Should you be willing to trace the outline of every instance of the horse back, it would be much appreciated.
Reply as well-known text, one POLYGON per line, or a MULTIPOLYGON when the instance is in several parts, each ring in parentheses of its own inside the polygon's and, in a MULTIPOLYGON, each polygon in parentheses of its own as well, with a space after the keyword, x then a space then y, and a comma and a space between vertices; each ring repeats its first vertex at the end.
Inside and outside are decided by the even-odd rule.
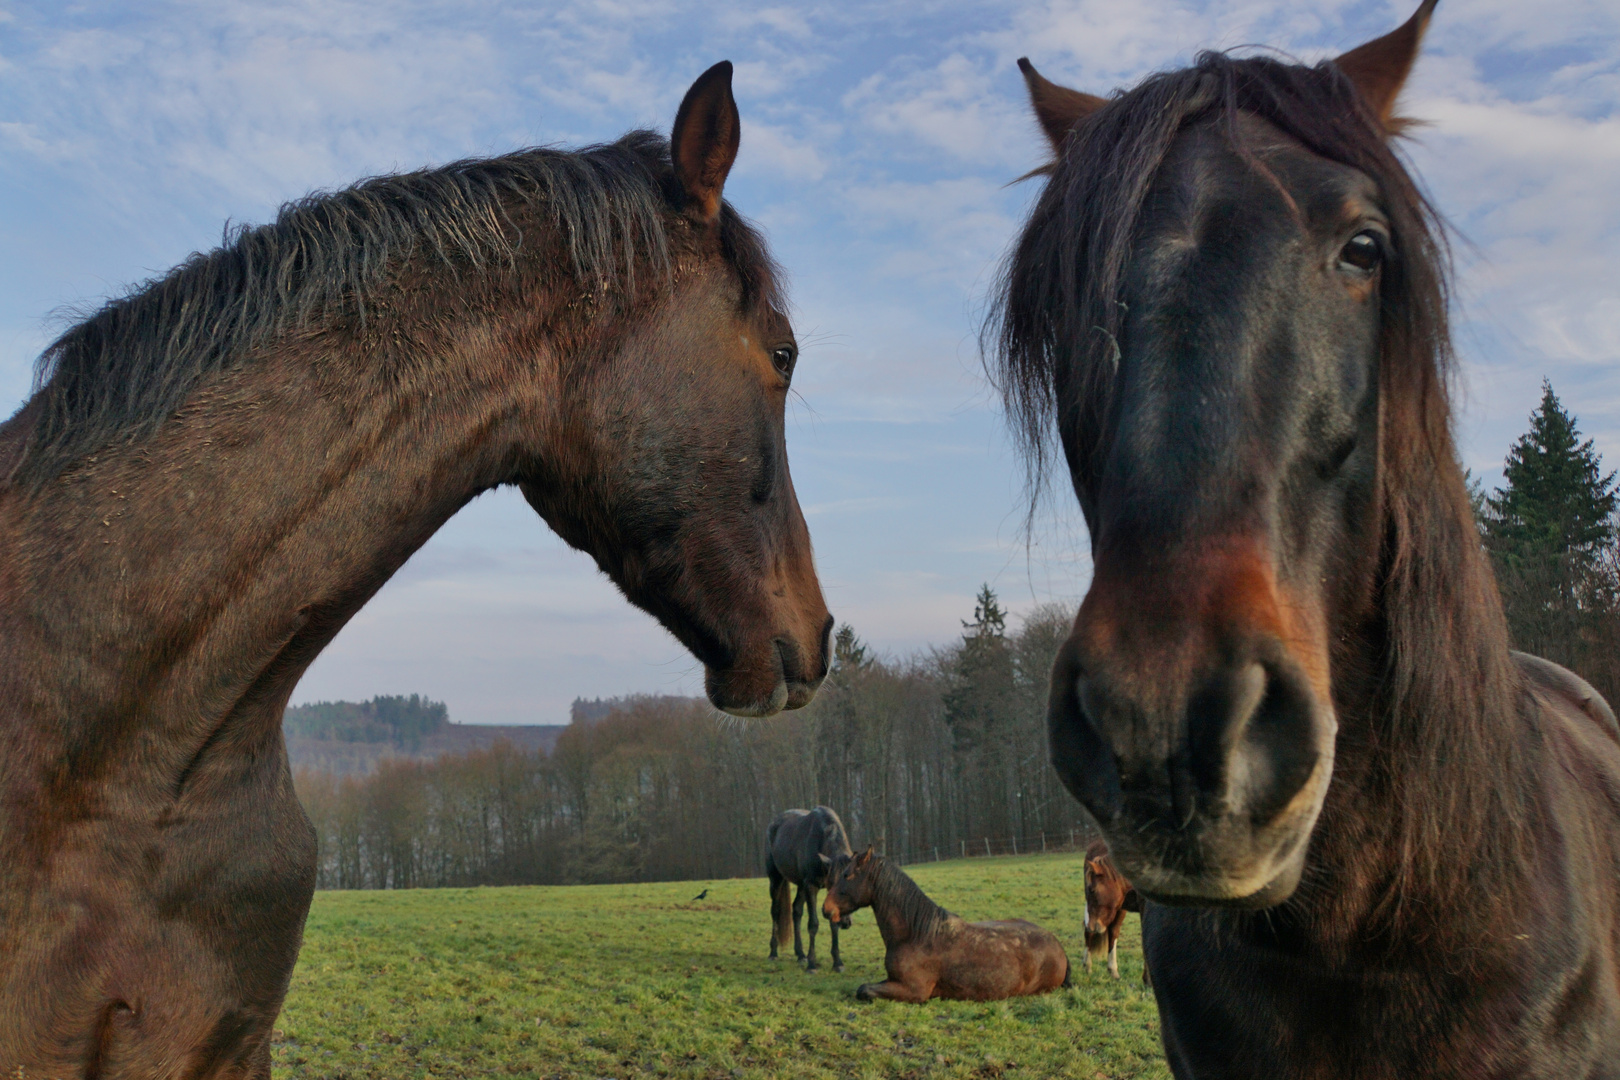
POLYGON ((819 805, 810 810, 800 809, 784 810, 773 820, 767 831, 767 860, 784 878, 797 885, 809 885, 819 888, 825 886, 825 871, 820 855, 830 858, 852 854, 846 831, 837 814, 829 807, 819 805))
POLYGON ((936 954, 940 975, 935 991, 937 997, 970 1000, 992 1000, 1045 992, 1060 987, 1069 976, 1069 962, 1065 951, 1054 934, 1025 919, 995 920, 968 923, 954 917, 942 933, 924 947, 936 954))
POLYGON ((1608 703, 1590 683, 1562 666, 1530 654, 1514 651, 1513 658, 1533 689, 1540 691, 1545 703, 1555 712, 1565 715, 1566 719, 1584 718, 1620 746, 1620 721, 1608 703))

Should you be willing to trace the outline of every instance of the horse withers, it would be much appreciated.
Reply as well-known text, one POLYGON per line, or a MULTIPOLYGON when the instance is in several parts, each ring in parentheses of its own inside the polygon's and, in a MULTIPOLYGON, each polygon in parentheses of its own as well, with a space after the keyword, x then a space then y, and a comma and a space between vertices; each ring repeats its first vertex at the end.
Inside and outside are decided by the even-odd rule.
POLYGON ((1020 421, 1033 469, 1062 460, 1088 524, 1095 575, 1052 672, 1048 722, 1052 760, 1064 783, 1098 822, 1116 863, 1145 898, 1144 943, 1171 1069, 1178 1078, 1616 1078, 1620 1068, 1620 740, 1608 705, 1572 673, 1513 652, 1452 436, 1446 252, 1443 227, 1391 143, 1409 125, 1396 105, 1435 5, 1427 0, 1403 27, 1316 65, 1212 53, 1105 99, 1057 86, 1022 64, 1034 112, 1054 151, 1046 182, 1006 267, 995 336, 1010 413, 1020 421))
POLYGON ((703 661, 709 698, 721 709, 752 717, 806 704, 827 671, 830 623, 787 465, 783 415, 798 351, 765 243, 721 197, 741 136, 728 63, 700 76, 681 103, 669 141, 645 131, 578 152, 538 149, 379 179, 286 205, 274 223, 242 231, 69 328, 43 356, 39 390, 0 433, 0 1076, 127 1078, 269 1077, 271 1031, 289 984, 316 878, 316 839, 292 789, 281 714, 299 677, 351 617, 448 518, 484 490, 514 483, 545 520, 703 661))
POLYGON ((1038 994, 1071 984, 1069 960, 1057 937, 1032 922, 1020 919, 969 923, 935 903, 899 868, 868 849, 860 855, 836 860, 822 910, 830 921, 846 920, 853 911, 870 906, 886 947, 884 982, 863 984, 855 992, 859 1000, 888 999, 919 1004, 934 998, 983 1001, 1038 994))
MULTIPOLYGON (((1087 953, 1085 963, 1088 972, 1094 959, 1100 962, 1105 958, 1110 975, 1118 979, 1117 943, 1128 912, 1142 913, 1142 901, 1140 896, 1113 864, 1106 841, 1099 839, 1090 844, 1086 853, 1084 872, 1085 920, 1083 932, 1087 953)), ((1148 981, 1147 968, 1144 963, 1144 981, 1148 981)))
MULTIPOLYGON (((783 811, 768 825, 766 863, 772 920, 769 957, 777 960, 779 946, 786 944, 790 923, 796 956, 809 972, 817 969, 815 946, 818 927, 817 892, 826 888, 830 869, 836 859, 851 856, 852 850, 843 823, 832 809, 821 804, 811 810, 791 809, 783 811), (801 917, 808 911, 808 951, 802 946, 801 917), (790 886, 797 886, 790 904, 789 898, 790 886)), ((839 949, 839 929, 850 929, 848 916, 830 921, 832 967, 836 973, 844 970, 839 949)))

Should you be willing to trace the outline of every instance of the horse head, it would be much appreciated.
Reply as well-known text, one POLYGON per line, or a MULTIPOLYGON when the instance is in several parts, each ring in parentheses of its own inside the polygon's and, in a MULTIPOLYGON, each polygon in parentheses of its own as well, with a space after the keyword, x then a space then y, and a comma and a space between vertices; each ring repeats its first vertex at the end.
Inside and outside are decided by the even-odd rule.
POLYGON ((1008 265, 1000 329, 1010 399, 1025 423, 1055 424, 1091 537, 1095 577, 1055 666, 1048 717, 1052 759, 1065 784, 1099 821, 1119 869, 1149 898, 1171 904, 1272 906, 1294 892, 1334 768, 1338 721, 1335 674, 1356 659, 1337 652, 1336 628, 1371 619, 1381 547, 1381 452, 1387 452, 1391 358, 1443 316, 1425 205, 1386 142, 1402 124, 1393 109, 1434 4, 1430 0, 1399 30, 1314 68, 1213 54, 1108 100, 1053 85, 1021 61, 1036 115, 1056 154, 1045 190, 1008 265))
POLYGON ((855 856, 839 856, 833 859, 829 874, 827 891, 823 904, 823 915, 842 929, 850 928, 850 916, 855 910, 871 905, 875 889, 876 865, 873 859, 873 849, 870 844, 865 851, 855 856))
POLYGON ((670 144, 671 172, 664 182, 673 285, 656 296, 657 310, 589 347, 562 387, 563 409, 557 421, 567 451, 531 465, 521 487, 527 499, 564 539, 589 553, 632 602, 653 614, 705 664, 707 694, 716 707, 739 716, 764 716, 808 703, 828 670, 832 621, 819 588, 808 533, 789 474, 783 417, 799 348, 778 291, 775 268, 758 237, 722 199, 722 189, 740 143, 740 119, 731 91, 731 64, 721 62, 693 83, 677 113, 670 144))

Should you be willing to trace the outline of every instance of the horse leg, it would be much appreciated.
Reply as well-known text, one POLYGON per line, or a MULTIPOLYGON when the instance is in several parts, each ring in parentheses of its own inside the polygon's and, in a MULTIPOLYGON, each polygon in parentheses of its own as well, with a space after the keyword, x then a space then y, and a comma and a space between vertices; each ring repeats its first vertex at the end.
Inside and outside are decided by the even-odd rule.
POLYGON ((841 972, 845 969, 841 959, 839 945, 839 929, 837 921, 829 921, 831 940, 832 969, 836 974, 841 972))
POLYGON ((855 992, 856 1000, 867 1001, 886 999, 909 1003, 921 1004, 929 1000, 929 994, 921 992, 905 983, 895 981, 891 979, 880 983, 862 984, 855 992))
POLYGON ((785 944, 787 933, 787 926, 790 916, 790 901, 787 882, 772 861, 767 863, 772 923, 769 958, 777 961, 779 944, 785 944))
POLYGON ((811 971, 818 970, 818 966, 815 956, 815 944, 819 926, 818 905, 816 901, 817 891, 813 886, 806 885, 807 898, 808 935, 809 943, 806 970, 811 971))
POLYGON ((800 885, 796 891, 792 907, 795 954, 798 961, 802 962, 807 958, 802 944, 801 931, 801 921, 806 898, 804 886, 800 885))
POLYGON ((1119 933, 1119 927, 1117 923, 1109 928, 1108 937, 1108 969, 1111 976, 1117 980, 1119 976, 1117 957, 1117 944, 1119 933))

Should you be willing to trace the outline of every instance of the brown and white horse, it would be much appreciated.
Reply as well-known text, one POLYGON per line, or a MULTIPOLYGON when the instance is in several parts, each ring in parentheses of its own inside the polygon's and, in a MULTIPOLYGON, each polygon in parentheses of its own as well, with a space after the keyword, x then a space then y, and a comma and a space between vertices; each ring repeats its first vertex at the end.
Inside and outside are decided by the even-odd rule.
POLYGON ((871 907, 886 947, 884 982, 863 984, 855 992, 859 1000, 889 999, 917 1004, 936 998, 984 1001, 1037 994, 1071 984, 1069 959, 1055 935, 1023 919, 969 923, 933 902, 903 871, 873 853, 870 846, 859 856, 836 859, 822 911, 829 921, 840 922, 862 907, 871 907))
MULTIPOLYGON (((1084 871, 1086 969, 1090 970, 1093 959, 1100 961, 1106 957, 1109 974, 1118 979, 1117 945, 1127 912, 1142 913, 1142 900, 1137 892, 1112 863, 1106 841, 1098 838, 1088 846, 1084 871)), ((1144 981, 1148 980, 1147 969, 1144 963, 1144 981)))
POLYGON ((0 430, 0 1076, 147 1080, 270 1077, 270 1036, 294 965, 315 880, 315 837, 294 793, 280 724, 297 679, 349 619, 450 516, 484 490, 513 483, 563 539, 588 552, 631 601, 651 612, 706 664, 711 701, 735 714, 764 715, 808 702, 827 670, 830 624, 787 466, 783 419, 797 349, 763 241, 721 197, 741 132, 728 63, 699 77, 680 106, 670 141, 646 131, 576 153, 539 149, 374 180, 302 201, 119 299, 66 332, 46 354, 41 389, 0 430))

